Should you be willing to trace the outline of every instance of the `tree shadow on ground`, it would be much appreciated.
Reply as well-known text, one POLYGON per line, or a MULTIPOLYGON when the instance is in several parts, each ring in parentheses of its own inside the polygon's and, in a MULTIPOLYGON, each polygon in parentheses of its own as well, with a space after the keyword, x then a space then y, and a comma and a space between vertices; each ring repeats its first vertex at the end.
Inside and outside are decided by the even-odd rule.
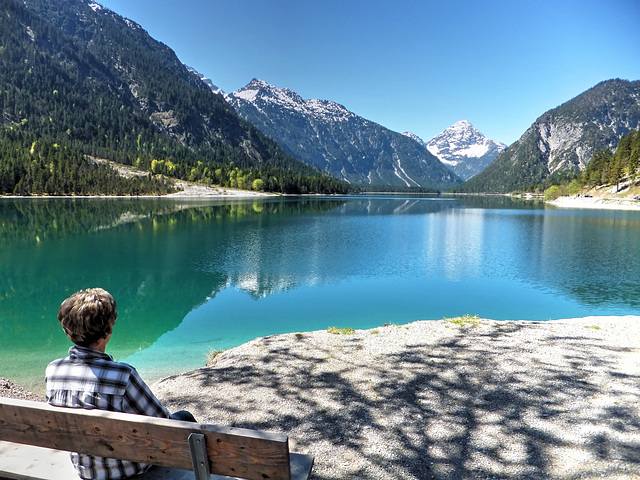
POLYGON ((640 399, 640 376, 621 367, 619 359, 634 352, 630 349, 609 347, 590 331, 582 335, 568 335, 531 323, 493 324, 452 328, 446 334, 426 339, 407 330, 405 346, 383 354, 371 342, 381 340, 368 332, 350 336, 310 335, 265 337, 256 341, 251 353, 221 359, 215 366, 189 373, 184 380, 197 386, 197 392, 189 392, 169 379, 160 383, 160 397, 173 406, 192 409, 202 421, 289 434, 297 451, 307 451, 316 457, 313 478, 320 480, 344 478, 455 479, 526 479, 631 478, 640 472, 640 420, 637 407, 640 399))

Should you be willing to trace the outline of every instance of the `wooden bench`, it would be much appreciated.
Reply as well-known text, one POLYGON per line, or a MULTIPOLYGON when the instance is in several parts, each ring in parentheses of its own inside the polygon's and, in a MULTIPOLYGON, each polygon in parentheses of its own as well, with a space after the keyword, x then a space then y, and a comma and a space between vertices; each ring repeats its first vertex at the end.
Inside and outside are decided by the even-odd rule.
POLYGON ((67 452, 74 452, 146 463, 155 465, 144 475, 136 478, 147 480, 165 479, 170 480, 224 478, 228 477, 255 480, 302 480, 310 477, 314 457, 289 452, 288 437, 284 435, 244 429, 223 427, 114 412, 54 407, 45 403, 5 398, 0 398, 0 478, 24 480, 33 479, 67 480, 78 479, 67 452))

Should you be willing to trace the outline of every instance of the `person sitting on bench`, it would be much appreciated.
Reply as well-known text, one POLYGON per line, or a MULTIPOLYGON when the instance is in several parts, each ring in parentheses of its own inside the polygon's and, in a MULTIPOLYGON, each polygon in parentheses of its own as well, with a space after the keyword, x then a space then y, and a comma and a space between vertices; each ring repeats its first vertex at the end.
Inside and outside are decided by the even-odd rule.
MULTIPOLYGON (((125 363, 115 362, 112 356, 105 353, 106 346, 110 339, 117 316, 116 300, 105 290, 100 287, 78 291, 62 302, 58 312, 58 319, 65 333, 74 344, 69 350, 69 356, 51 362, 46 369, 46 401, 53 406, 106 410, 196 422, 190 412, 180 411, 172 415, 153 394, 134 367, 125 363)), ((123 479, 143 473, 150 467, 146 464, 73 453, 71 459, 80 477, 86 480, 104 479, 108 480, 123 479)))

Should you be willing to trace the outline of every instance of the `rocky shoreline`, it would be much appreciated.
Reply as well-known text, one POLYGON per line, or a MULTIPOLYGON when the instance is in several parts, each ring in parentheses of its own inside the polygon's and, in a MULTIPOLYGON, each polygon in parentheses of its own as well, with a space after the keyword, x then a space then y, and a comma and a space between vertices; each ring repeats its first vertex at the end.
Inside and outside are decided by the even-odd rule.
POLYGON ((0 397, 4 397, 27 400, 38 401, 44 401, 44 396, 30 392, 26 390, 22 387, 5 378, 0 377, 0 397))
POLYGON ((290 436, 291 450, 315 455, 314 480, 343 479, 520 479, 631 479, 640 476, 640 316, 621 317, 592 317, 542 322, 485 320, 473 317, 417 322, 402 326, 388 325, 369 330, 295 333, 259 338, 218 355, 211 366, 161 380, 151 386, 155 393, 171 410, 190 409, 201 422, 282 432, 290 436))

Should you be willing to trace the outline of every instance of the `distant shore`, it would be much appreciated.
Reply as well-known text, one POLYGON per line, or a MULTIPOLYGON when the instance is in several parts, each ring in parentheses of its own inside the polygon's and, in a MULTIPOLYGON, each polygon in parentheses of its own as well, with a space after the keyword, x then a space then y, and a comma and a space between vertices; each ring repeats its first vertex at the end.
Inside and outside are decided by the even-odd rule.
POLYGON ((175 181, 175 186, 182 189, 174 193, 163 195, 113 196, 109 195, 68 195, 64 196, 50 195, 18 196, 12 195, 0 196, 0 199, 5 198, 36 199, 40 198, 47 199, 60 199, 67 198, 78 199, 93 198, 116 199, 130 199, 147 198, 152 199, 156 198, 187 199, 237 198, 237 199, 263 197, 275 197, 280 195, 272 193, 243 190, 203 185, 184 181, 175 181))
POLYGON ((623 198, 601 197, 569 196, 564 196, 546 203, 557 207, 564 208, 595 209, 629 210, 633 210, 640 211, 640 201, 633 199, 623 198))
POLYGON ((175 181, 175 186, 181 189, 180 191, 163 196, 169 198, 199 198, 222 197, 244 198, 259 197, 270 197, 277 196, 277 194, 271 193, 242 190, 210 186, 178 180, 179 181, 175 181))
POLYGON ((636 199, 640 197, 640 186, 628 179, 617 185, 612 185, 595 187, 588 190, 583 190, 579 195, 562 196, 552 201, 547 201, 548 204, 561 208, 594 209, 625 210, 640 210, 640 201, 636 199))
MULTIPOLYGON (((155 197, 180 198, 201 198, 220 197, 247 198, 256 197, 273 196, 276 194, 252 191, 219 187, 201 184, 178 179, 173 180, 174 186, 180 190, 168 195, 155 196, 155 197)), ((116 163, 111 161, 93 158, 93 161, 100 163, 107 163, 117 170, 119 174, 125 177, 129 177, 139 175, 145 175, 149 173, 145 171, 139 171, 129 166, 116 163)))
MULTIPOLYGON (((142 198, 165 198, 191 200, 221 198, 236 199, 276 197, 283 195, 273 193, 227 188, 202 184, 176 179, 174 184, 178 191, 170 194, 162 195, 116 196, 103 195, 91 196, 72 195, 68 196, 41 195, 37 196, 0 196, 0 198, 27 198, 31 199, 42 198, 123 198, 129 199, 142 198)), ((593 189, 586 195, 563 196, 546 203, 555 207, 562 208, 590 209, 635 210, 640 211, 640 202, 634 198, 635 194, 630 192, 629 185, 623 187, 625 193, 620 194, 601 188, 593 189)), ((106 162, 113 166, 121 175, 126 176, 142 175, 149 172, 141 172, 130 167, 103 160, 92 159, 97 162, 106 162)), ((640 193, 640 189, 635 186, 633 192, 640 193)), ((497 194, 470 194, 475 195, 503 195, 497 194)), ((527 199, 530 197, 526 195, 521 198, 527 199)), ((392 195, 392 192, 384 192, 388 195, 392 195)))

